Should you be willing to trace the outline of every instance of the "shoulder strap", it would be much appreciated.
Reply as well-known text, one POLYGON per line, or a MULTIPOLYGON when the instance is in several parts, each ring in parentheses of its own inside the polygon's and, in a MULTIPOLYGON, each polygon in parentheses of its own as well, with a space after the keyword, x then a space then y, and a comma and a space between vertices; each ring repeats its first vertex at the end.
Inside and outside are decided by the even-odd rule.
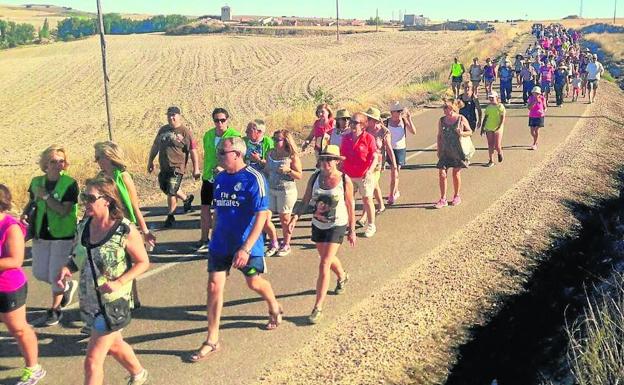
POLYGON ((88 246, 85 246, 87 251, 87 258, 90 265, 91 273, 94 284, 94 287, 99 307, 105 321, 107 328, 111 331, 111 326, 106 316, 106 311, 101 298, 101 294, 98 289, 99 285, 98 286, 97 278, 95 272, 95 265, 93 261, 92 253, 91 252, 92 248, 88 246))
POLYGON ((343 188, 344 200, 346 203, 346 175, 343 171, 342 174, 342 178, 343 188))

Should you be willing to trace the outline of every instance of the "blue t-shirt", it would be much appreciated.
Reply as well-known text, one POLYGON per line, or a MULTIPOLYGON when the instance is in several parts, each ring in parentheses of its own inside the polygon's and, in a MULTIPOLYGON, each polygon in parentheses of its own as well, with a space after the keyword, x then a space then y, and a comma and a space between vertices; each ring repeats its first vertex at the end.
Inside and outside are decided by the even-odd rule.
MULTIPOLYGON (((256 213, 268 210, 267 182, 260 172, 248 166, 233 175, 223 171, 216 176, 214 184, 213 205, 216 217, 216 225, 209 245, 210 255, 217 257, 233 256, 247 238, 253 226, 256 213)), ((261 235, 251 249, 251 256, 256 257, 264 256, 264 236, 261 235)))
POLYGON ((554 83, 557 85, 565 85, 567 78, 567 71, 566 71, 562 69, 557 69, 554 74, 554 83))

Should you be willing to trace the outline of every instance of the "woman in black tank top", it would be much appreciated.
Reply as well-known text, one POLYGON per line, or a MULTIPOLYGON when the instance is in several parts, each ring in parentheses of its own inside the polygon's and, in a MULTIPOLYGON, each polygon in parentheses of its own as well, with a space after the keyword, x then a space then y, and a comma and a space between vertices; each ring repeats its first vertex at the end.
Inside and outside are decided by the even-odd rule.
POLYGON ((482 110, 478 98, 475 97, 469 82, 465 82, 463 86, 464 92, 459 99, 463 102, 464 106, 458 112, 467 119, 469 123, 470 127, 473 132, 480 127, 482 119, 482 110))

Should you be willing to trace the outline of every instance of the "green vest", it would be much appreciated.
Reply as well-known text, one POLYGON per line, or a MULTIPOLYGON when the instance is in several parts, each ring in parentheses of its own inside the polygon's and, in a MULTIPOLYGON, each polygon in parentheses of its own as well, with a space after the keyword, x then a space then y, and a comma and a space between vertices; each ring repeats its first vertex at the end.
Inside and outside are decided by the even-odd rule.
POLYGON ((463 65, 460 63, 453 63, 451 67, 452 76, 457 77, 461 76, 462 75, 464 71, 463 69, 463 65))
POLYGON ((134 211, 131 201, 130 195, 124 181, 122 175, 124 172, 118 169, 113 169, 113 176, 123 204, 126 207, 127 217, 131 222, 136 224, 137 220, 134 211))
MULTIPOLYGON (((70 212, 63 216, 52 210, 48 210, 45 200, 39 198, 35 198, 36 203, 35 228, 35 235, 38 239, 42 227, 44 215, 47 215, 48 228, 51 235, 56 238, 65 238, 74 236, 76 231, 77 223, 77 216, 78 208, 77 204, 73 204, 70 212)), ((73 178, 62 172, 51 195, 52 198, 60 202, 69 187, 76 182, 73 178)), ((33 193, 40 188, 45 190, 46 179, 46 175, 33 178, 30 189, 33 193)))
MULTIPOLYGON (((218 165, 217 152, 215 143, 216 135, 216 128, 212 128, 205 133, 203 137, 204 161, 202 179, 210 182, 214 181, 214 176, 213 169, 218 165)), ((221 138, 237 137, 241 136, 240 132, 232 128, 228 127, 221 138)))

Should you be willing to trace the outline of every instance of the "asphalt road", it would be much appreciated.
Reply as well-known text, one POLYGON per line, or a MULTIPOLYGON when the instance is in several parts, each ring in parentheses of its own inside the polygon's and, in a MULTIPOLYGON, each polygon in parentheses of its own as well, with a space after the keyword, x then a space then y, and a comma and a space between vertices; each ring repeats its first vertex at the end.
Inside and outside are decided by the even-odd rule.
MULTIPOLYGON (((134 348, 144 366, 151 372, 152 384, 245 384, 270 375, 270 363, 289 355, 305 344, 310 343, 342 314, 365 298, 392 277, 429 253, 482 212, 526 175, 566 138, 569 131, 585 111, 585 102, 567 103, 561 108, 549 108, 538 151, 530 151, 527 111, 521 104, 521 88, 514 87, 512 105, 507 108, 508 117, 503 141, 505 160, 491 168, 482 167, 488 159, 485 137, 473 136, 477 152, 469 169, 462 171, 462 205, 438 210, 431 208, 439 197, 437 177, 435 144, 437 121, 442 115, 441 109, 421 109, 413 115, 418 134, 408 136, 408 166, 400 173, 401 199, 377 219, 377 235, 370 239, 359 238, 354 249, 343 243, 339 255, 351 276, 346 294, 339 296, 330 295, 327 299, 322 323, 312 326, 307 324, 307 317, 312 310, 318 262, 314 246, 309 239, 309 218, 299 221, 292 243, 293 251, 287 258, 268 258, 269 273, 265 275, 271 282, 285 311, 284 323, 275 331, 262 330, 268 316, 265 304, 247 288, 240 273, 234 271, 227 283, 221 329, 221 338, 224 349, 210 360, 197 364, 184 363, 182 358, 198 347, 205 338, 206 324, 206 257, 193 253, 193 244, 199 237, 199 210, 178 217, 174 230, 156 230, 159 243, 151 256, 151 269, 138 281, 143 307, 135 311, 133 323, 124 331, 125 338, 134 348)), ((79 332, 79 315, 74 305, 67 311, 61 326, 38 328, 41 362, 49 372, 44 384, 81 384, 83 374, 82 365, 86 344, 79 332)), ((14 343, 2 326, 0 330, 0 383, 10 383, 17 376, 22 363, 14 343)), ((29 276, 29 319, 36 319, 49 303, 49 288, 31 277, 30 260, 25 265, 29 276)), ((126 374, 113 359, 107 358, 106 384, 121 384, 126 374)), ((158 228, 164 219, 165 209, 160 206, 144 208, 148 222, 158 228)), ((387 191, 389 184, 389 171, 382 176, 382 188, 387 191)), ((304 159, 304 167, 310 172, 312 161, 310 155, 304 159)), ((303 181, 299 186, 300 197, 303 192, 303 181)), ((448 193, 452 198, 452 182, 448 193)))

